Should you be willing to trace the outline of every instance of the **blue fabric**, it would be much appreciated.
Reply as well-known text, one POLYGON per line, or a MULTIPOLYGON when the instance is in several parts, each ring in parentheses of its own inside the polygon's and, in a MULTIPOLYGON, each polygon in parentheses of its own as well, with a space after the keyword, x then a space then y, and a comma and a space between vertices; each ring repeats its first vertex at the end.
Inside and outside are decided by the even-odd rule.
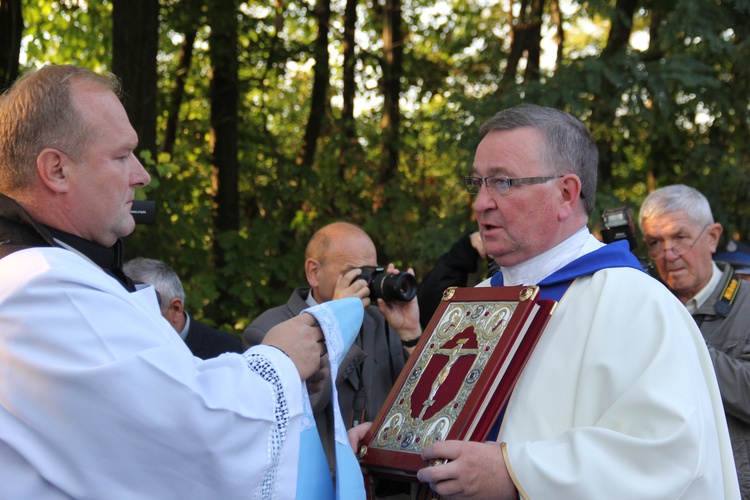
MULTIPOLYGON (((629 267, 645 272, 637 258, 630 250, 629 241, 621 240, 604 246, 592 252, 586 254, 571 262, 538 283, 540 288, 539 297, 543 299, 549 299, 560 301, 570 285, 576 278, 593 274, 598 271, 603 269, 621 267, 629 267)), ((487 438, 488 441, 496 441, 504 415, 506 407, 504 406, 500 415, 491 429, 487 438)), ((490 282, 492 286, 503 286, 503 275, 499 272, 492 276, 490 282)))
POLYGON ((359 464, 349 444, 345 426, 340 411, 335 383, 340 363, 354 342, 362 325, 364 310, 361 300, 357 298, 345 298, 321 304, 303 311, 312 314, 318 321, 325 337, 330 363, 331 400, 333 404, 334 419, 336 484, 334 488, 324 451, 316 425, 306 387, 303 383, 303 413, 296 499, 334 500, 345 499, 357 500, 366 498, 363 478, 359 464))
POLYGON ((327 460, 317 428, 313 427, 302 432, 300 438, 300 456, 298 466, 298 477, 296 499, 302 499, 309 498, 332 499, 336 498, 332 479, 327 460), (307 492, 313 492, 312 496, 308 496, 307 492))
MULTIPOLYGON (((625 239, 611 243, 584 255, 566 265, 538 283, 540 290, 540 298, 560 300, 570 284, 575 278, 592 274, 603 269, 621 267, 630 267, 645 272, 636 256, 629 250, 629 244, 625 239)), ((492 286, 503 286, 503 274, 499 272, 493 275, 490 282, 492 286)))

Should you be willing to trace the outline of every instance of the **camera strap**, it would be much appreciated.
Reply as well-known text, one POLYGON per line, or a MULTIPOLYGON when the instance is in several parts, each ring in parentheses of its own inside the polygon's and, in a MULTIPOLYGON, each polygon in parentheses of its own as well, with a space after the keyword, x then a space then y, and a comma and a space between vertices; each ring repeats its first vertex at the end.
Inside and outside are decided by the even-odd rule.
MULTIPOLYGON (((352 427, 356 426, 365 421, 366 413, 366 395, 364 387, 363 367, 365 362, 364 358, 356 366, 358 381, 358 386, 356 390, 352 404, 352 414, 351 421, 352 427)), ((360 330, 357 340, 361 349, 364 351, 363 347, 363 336, 364 332, 360 330)))
POLYGON ((361 375, 361 368, 359 368, 360 373, 359 380, 359 387, 355 393, 352 408, 352 427, 356 426, 365 421, 366 397, 363 385, 364 385, 363 378, 361 375))

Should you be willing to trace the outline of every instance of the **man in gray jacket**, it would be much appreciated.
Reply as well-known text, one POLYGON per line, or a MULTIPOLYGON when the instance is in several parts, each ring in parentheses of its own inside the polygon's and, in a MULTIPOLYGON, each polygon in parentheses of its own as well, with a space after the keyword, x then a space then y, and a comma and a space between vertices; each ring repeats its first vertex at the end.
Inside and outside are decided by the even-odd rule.
POLYGON ((726 414, 742 496, 750 499, 750 285, 739 278, 732 266, 725 262, 711 260, 722 232, 722 224, 714 222, 709 202, 699 191, 684 185, 673 185, 656 190, 647 197, 641 208, 639 217, 649 256, 653 261, 662 280, 687 308, 695 319, 706 341, 717 377, 726 414))
MULTIPOLYGON (((368 283, 359 277, 363 266, 377 266, 377 251, 369 235, 356 225, 344 222, 335 222, 317 230, 308 244, 305 257, 305 272, 309 286, 295 289, 286 304, 266 311, 257 317, 244 331, 243 338, 246 347, 260 344, 268 331, 277 324, 297 315, 303 310, 316 304, 344 297, 356 297, 361 298, 365 312, 362 328, 354 344, 341 363, 336 383, 342 415, 347 428, 375 418, 421 334, 419 311, 416 298, 408 302, 394 301, 387 303, 380 298, 372 306, 368 283)), ((328 385, 323 383, 323 390, 310 396, 322 440, 328 456, 333 444, 333 423, 328 385)), ((388 272, 399 272, 389 264, 388 272)))

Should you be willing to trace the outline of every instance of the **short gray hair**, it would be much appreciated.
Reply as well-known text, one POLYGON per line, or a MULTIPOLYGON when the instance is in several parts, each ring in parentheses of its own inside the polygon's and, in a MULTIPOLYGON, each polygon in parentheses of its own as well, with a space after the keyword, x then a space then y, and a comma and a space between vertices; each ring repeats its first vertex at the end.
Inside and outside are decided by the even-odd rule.
POLYGON ((585 125, 569 113, 555 109, 531 104, 523 104, 498 112, 481 126, 479 133, 483 136, 494 130, 507 131, 527 127, 535 129, 542 135, 544 142, 542 153, 542 168, 549 174, 562 174, 572 173, 578 176, 581 182, 581 196, 587 215, 591 215, 595 205, 596 188, 598 171, 598 149, 585 125))
POLYGON ((123 270, 127 276, 137 283, 152 284, 160 296, 160 305, 162 310, 166 310, 172 299, 179 298, 184 304, 186 299, 183 287, 179 278, 173 269, 163 262, 153 259, 138 257, 126 262, 123 266, 123 270))
POLYGON ((639 213, 639 224, 642 228, 644 221, 659 217, 667 213, 683 210, 692 222, 699 226, 713 223, 714 219, 709 202, 703 194, 694 188, 681 184, 675 184, 658 189, 649 194, 641 206, 639 213))

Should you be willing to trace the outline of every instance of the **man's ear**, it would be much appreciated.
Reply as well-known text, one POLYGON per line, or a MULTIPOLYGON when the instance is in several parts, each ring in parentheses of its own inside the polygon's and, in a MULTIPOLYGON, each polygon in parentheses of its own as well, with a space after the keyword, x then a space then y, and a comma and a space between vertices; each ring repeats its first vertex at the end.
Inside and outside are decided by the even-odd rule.
POLYGON ((319 285, 319 281, 317 275, 320 268, 320 264, 317 260, 312 258, 308 258, 305 262, 305 271, 307 280, 309 285, 314 288, 319 285))
POLYGON ((178 298, 171 299, 166 308, 161 311, 163 316, 172 326, 178 333, 184 324, 182 321, 184 317, 183 310, 184 312, 182 300, 178 298))
POLYGON ((178 315, 182 315, 184 310, 184 307, 181 299, 177 298, 173 298, 170 302, 168 306, 169 310, 178 315))
POLYGON ((53 148, 46 148, 37 156, 37 169, 41 179, 46 186, 51 190, 57 193, 65 193, 69 191, 70 187, 67 171, 70 160, 65 154, 58 150, 53 148))
POLYGON ((706 229, 707 234, 710 239, 709 241, 711 250, 711 253, 715 253, 718 245, 719 239, 723 231, 723 226, 717 222, 709 225, 706 229))
POLYGON ((561 199, 561 205, 560 220, 563 220, 570 216, 576 209, 581 202, 580 196, 582 189, 580 178, 574 174, 566 174, 559 180, 561 199))

